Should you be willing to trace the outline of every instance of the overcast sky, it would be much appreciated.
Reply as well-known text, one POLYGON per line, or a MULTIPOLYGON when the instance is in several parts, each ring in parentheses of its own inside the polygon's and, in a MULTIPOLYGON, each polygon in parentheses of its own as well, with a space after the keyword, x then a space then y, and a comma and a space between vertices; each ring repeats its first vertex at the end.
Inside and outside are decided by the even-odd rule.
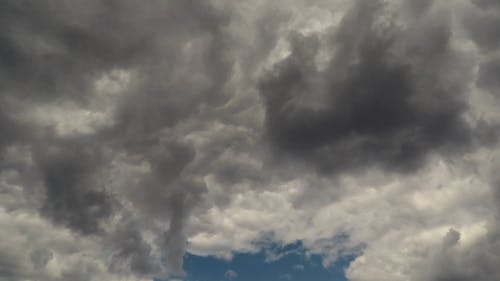
POLYGON ((500 277, 500 4, 498 0, 151 0, 44 0, 1 0, 0 5, 0 281, 120 281, 163 280, 214 281, 188 278, 207 270, 202 263, 185 265, 186 257, 228 262, 240 255, 254 255, 256 268, 220 268, 220 280, 251 280, 263 265, 284 266, 278 261, 291 255, 300 256, 304 264, 292 264, 280 279, 312 280, 324 270, 346 268, 339 280, 360 281, 498 281, 500 277), (312 261, 322 264, 313 271, 312 261))

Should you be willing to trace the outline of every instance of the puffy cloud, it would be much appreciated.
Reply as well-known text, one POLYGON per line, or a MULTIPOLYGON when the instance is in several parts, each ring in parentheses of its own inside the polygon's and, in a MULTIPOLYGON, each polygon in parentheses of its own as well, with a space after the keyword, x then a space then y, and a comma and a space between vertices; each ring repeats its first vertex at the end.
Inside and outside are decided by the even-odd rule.
POLYGON ((224 273, 224 277, 227 279, 233 279, 238 277, 238 275, 236 271, 232 270, 228 270, 224 273))
POLYGON ((384 22, 386 15, 383 4, 376 1, 357 1, 354 7, 345 16, 334 33, 323 40, 316 35, 306 36, 299 34, 291 34, 291 55, 279 62, 261 79, 260 88, 266 107, 266 123, 269 136, 275 144, 276 149, 318 166, 320 170, 326 171, 352 169, 369 165, 378 165, 401 171, 416 170, 428 154, 439 153, 445 154, 468 147, 474 131, 462 116, 467 107, 465 91, 472 72, 467 66, 469 58, 452 47, 451 21, 445 11, 433 11, 412 22, 409 27, 399 27, 396 23, 384 22), (322 44, 332 53, 326 67, 320 70, 315 62, 322 44))

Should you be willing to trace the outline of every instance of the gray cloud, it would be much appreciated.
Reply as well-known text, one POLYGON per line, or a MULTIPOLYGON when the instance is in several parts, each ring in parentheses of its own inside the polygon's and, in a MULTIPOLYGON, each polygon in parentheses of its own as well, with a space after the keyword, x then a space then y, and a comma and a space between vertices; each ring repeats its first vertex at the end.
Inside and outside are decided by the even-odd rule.
POLYGON ((468 147, 473 136, 473 130, 462 117, 467 107, 464 93, 470 74, 466 69, 465 58, 450 46, 451 31, 445 11, 431 17, 428 21, 403 30, 395 26, 379 26, 378 22, 385 16, 380 4, 358 1, 356 6, 343 20, 340 27, 333 36, 334 44, 327 47, 335 50, 325 70, 318 70, 315 61, 320 43, 318 38, 299 35, 291 35, 292 54, 278 64, 261 79, 260 89, 266 104, 266 119, 268 133, 277 150, 305 160, 325 171, 349 169, 373 165, 378 165, 400 171, 409 171, 419 167, 428 154, 435 152, 445 154, 468 147), (457 65, 463 64, 464 69, 457 69, 457 65), (449 80, 453 76, 462 77, 455 80, 449 80))
MULTIPOLYGON (((145 4, 133 1, 104 1, 51 3, 37 3, 30 1, 8 1, 1 4, 2 23, 0 45, 1 98, 2 104, 14 106, 17 111, 2 109, 0 119, 2 134, 1 145, 7 146, 14 142, 29 146, 44 194, 40 209, 41 214, 60 226, 65 226, 81 234, 107 237, 112 234, 118 239, 111 269, 119 271, 125 268, 140 275, 149 275, 161 272, 158 263, 161 256, 153 256, 150 243, 144 242, 137 230, 125 231, 119 222, 116 231, 111 229, 110 220, 123 212, 124 205, 109 187, 111 180, 110 170, 116 155, 124 155, 145 162, 151 169, 138 185, 129 185, 127 194, 134 208, 168 222, 167 227, 154 243, 161 248, 170 272, 181 272, 185 238, 183 225, 203 186, 198 176, 182 171, 195 158, 191 145, 176 141, 162 141, 160 132, 197 113, 199 107, 204 105, 213 106, 224 102, 222 86, 227 82, 230 64, 225 57, 225 38, 221 28, 226 24, 228 16, 209 3, 194 1, 156 1, 145 4), (57 122, 73 117, 65 115, 45 126, 38 126, 25 117, 19 118, 22 108, 30 114, 39 106, 55 106, 63 104, 92 112, 97 107, 106 109, 112 107, 110 126, 100 128, 90 123, 92 134, 83 136, 73 136, 73 131, 60 135, 57 122), (117 69, 133 70, 134 74, 129 88, 120 90, 120 100, 115 104, 94 104, 97 80, 117 69)), ((87 280, 93 278, 82 271, 63 277, 75 280, 87 280)), ((38 253, 35 258, 37 264, 44 263, 38 253)), ((52 114, 47 107, 43 116, 52 114)))
POLYGON ((495 51, 500 45, 500 34, 497 28, 495 28, 499 22, 500 7, 496 1, 482 0, 477 1, 472 1, 478 9, 469 11, 467 18, 466 16, 464 20, 464 25, 470 37, 478 46, 483 52, 488 52, 495 51))
POLYGON ((53 259, 53 254, 49 249, 43 248, 39 248, 41 249, 36 249, 32 252, 31 257, 31 259, 35 267, 38 268, 45 267, 48 263, 49 261, 53 259))
POLYGON ((104 159, 99 154, 99 147, 95 145, 83 145, 79 143, 68 143, 61 142, 44 145, 35 154, 36 160, 46 188, 46 198, 41 212, 52 218, 55 222, 65 224, 84 233, 94 233, 99 231, 99 222, 111 215, 112 209, 110 196, 106 192, 100 175, 101 165, 104 159))
POLYGON ((148 275, 152 273, 160 272, 161 268, 160 262, 155 256, 152 251, 152 247, 146 242, 138 230, 139 226, 131 222, 122 223, 115 233, 110 236, 110 243, 114 244, 115 252, 113 253, 110 268, 113 271, 126 273, 130 271, 135 272, 141 275, 148 275))
POLYGON ((500 58, 494 57, 481 64, 479 71, 477 83, 479 87, 489 90, 491 93, 497 97, 500 95, 500 84, 496 78, 500 72, 500 58))
MULTIPOLYGON (((498 213, 500 202, 498 195, 498 177, 494 171, 498 168, 496 156, 492 156, 492 162, 491 172, 484 175, 490 186, 493 196, 487 199, 492 201, 492 207, 489 211, 485 228, 485 234, 466 245, 460 242, 461 233, 455 230, 451 230, 444 236, 442 249, 436 251, 428 255, 428 262, 424 262, 414 273, 413 280, 482 280, 486 281, 495 280, 500 273, 495 265, 500 262, 499 249, 499 234, 498 213)), ((491 94, 496 98, 498 97, 498 84, 493 77, 499 73, 498 60, 496 53, 499 46, 499 33, 494 27, 500 18, 498 1, 476 0, 471 2, 475 5, 474 9, 466 12, 466 16, 463 22, 465 30, 472 40, 480 50, 482 57, 477 76, 476 85, 491 94)))
MULTIPOLYGON (((486 281, 495 280, 500 273, 496 265, 500 260, 498 253, 498 231, 491 229, 485 239, 481 239, 474 244, 465 249, 461 249, 449 243, 449 232, 444 239, 442 250, 429 256, 429 262, 424 264, 422 268, 417 268, 415 276, 412 280, 430 280, 434 281, 457 280, 473 280, 486 281)), ((456 235, 460 235, 458 232, 456 235)))
MULTIPOLYGON (((434 157, 454 168, 479 151, 495 146, 495 124, 469 118, 474 87, 498 95, 497 22, 499 17, 496 2, 479 0, 468 3, 458 25, 444 1, 319 1, 313 5, 308 1, 242 3, 231 1, 45 1, 4 1, 0 4, 0 228, 5 229, 0 236, 0 280, 129 280, 183 274, 183 256, 187 250, 196 254, 229 257, 236 251, 256 251, 261 240, 271 239, 283 245, 304 239, 304 252, 321 254, 327 263, 363 244, 371 251, 386 242, 389 230, 410 226, 433 227, 413 204, 422 204, 410 190, 429 192, 428 187, 402 187, 395 192, 401 201, 388 197, 383 183, 403 181, 416 176, 435 184, 418 172, 434 157), (366 213, 357 210, 359 204, 395 219, 380 229, 366 213), (463 33, 480 51, 470 50, 457 43, 456 35, 463 33), (335 243, 334 236, 346 232, 353 241, 335 243), (356 183, 345 178, 368 173, 356 183), (399 206, 403 215, 397 214, 385 204, 399 206), (358 193, 358 184, 376 195, 358 193), (366 235, 365 226, 378 236, 366 235), (352 228, 343 219, 353 221, 352 228)), ((488 238, 466 245, 468 234, 453 226, 434 252, 427 252, 434 265, 422 263, 406 275, 418 280, 484 279, 497 261, 497 224, 492 220, 488 227, 488 238), (450 271, 443 271, 446 262, 451 262, 450 271), (460 252, 464 245, 471 248, 467 253, 460 252), (472 267, 465 273, 464 263, 472 267), (482 250, 491 254, 482 258, 482 250)), ((225 276, 229 280, 238 276, 230 269, 225 276)))
POLYGON ((418 275, 413 279, 418 280, 444 281, 446 280, 468 280, 489 281, 495 280, 500 273, 500 271, 496 265, 500 262, 500 224, 497 222, 500 215, 499 185, 498 176, 494 175, 491 183, 494 195, 495 212, 491 217, 487 226, 487 232, 485 236, 478 239, 473 244, 460 248, 458 244, 460 239, 460 233, 453 229, 449 231, 443 239, 443 246, 442 250, 430 255, 431 261, 422 268, 419 268, 418 275))

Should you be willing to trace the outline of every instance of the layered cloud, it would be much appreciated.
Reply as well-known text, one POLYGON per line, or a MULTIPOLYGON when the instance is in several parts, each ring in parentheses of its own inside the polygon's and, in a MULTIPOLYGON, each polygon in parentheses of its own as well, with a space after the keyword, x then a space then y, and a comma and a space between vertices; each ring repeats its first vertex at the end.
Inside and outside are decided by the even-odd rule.
MULTIPOLYGON (((229 260, 235 252, 257 252, 275 243, 284 245, 301 241, 301 255, 321 254, 326 268, 341 256, 356 257, 345 272, 349 280, 496 280, 500 260, 498 150, 500 68, 498 24, 500 9, 496 1, 477 0, 443 1, 245 1, 109 1, 3 1, 0 8, 0 280, 150 280, 154 277, 182 276, 183 254, 212 255, 229 260)), ((269 263, 285 254, 267 249, 269 263)), ((238 276, 232 269, 225 274, 227 280, 238 276)))

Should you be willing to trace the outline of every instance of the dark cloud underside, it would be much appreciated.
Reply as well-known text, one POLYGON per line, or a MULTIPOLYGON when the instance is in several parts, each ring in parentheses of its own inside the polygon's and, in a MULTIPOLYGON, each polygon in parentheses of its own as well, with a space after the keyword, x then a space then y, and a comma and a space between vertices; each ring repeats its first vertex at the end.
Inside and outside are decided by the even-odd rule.
MULTIPOLYGON (((219 11, 209 3, 194 1, 152 1, 145 3, 134 1, 69 1, 63 2, 5 1, 0 4, 0 63, 2 104, 36 104, 71 103, 83 108, 92 103, 95 81, 115 69, 134 69, 137 74, 134 78, 134 86, 125 90, 124 97, 117 105, 113 116, 113 124, 89 136, 65 137, 57 136, 55 128, 48 126, 41 128, 12 119, 13 110, 1 109, 0 120, 2 135, 0 144, 6 146, 16 139, 20 143, 31 147, 45 194, 39 212, 58 225, 66 226, 82 234, 112 235, 119 238, 131 233, 129 238, 118 239, 116 253, 113 258, 114 270, 128 269, 139 274, 152 274, 160 272, 159 261, 151 261, 149 246, 143 242, 140 233, 120 227, 115 234, 106 232, 102 225, 108 222, 120 207, 109 188, 109 171, 114 155, 123 154, 147 162, 152 171, 131 194, 137 207, 170 223, 158 243, 164 250, 171 272, 181 272, 185 240, 182 228, 195 198, 204 187, 194 179, 197 175, 182 174, 183 169, 194 159, 193 149, 177 140, 162 142, 159 132, 194 114, 202 104, 215 105, 224 102, 222 88, 228 79, 230 64, 224 57, 225 41, 221 28, 225 25, 229 16, 219 11), (29 128, 20 136, 17 128, 22 126, 29 128), (185 53, 187 44, 192 44, 189 55, 185 53)), ((128 225, 134 228, 134 223, 123 221, 128 225)))
POLYGON ((469 74, 466 70, 459 74, 464 80, 449 80, 450 72, 455 72, 454 65, 464 59, 449 45, 451 31, 446 17, 419 26, 419 30, 377 26, 377 21, 385 16, 380 5, 358 1, 358 5, 344 18, 339 29, 332 34, 334 43, 328 46, 332 56, 326 69, 318 70, 314 62, 318 52, 318 37, 292 36, 292 54, 279 63, 261 79, 260 88, 266 106, 268 134, 277 149, 306 160, 326 171, 333 171, 377 165, 400 171, 410 171, 419 167, 428 154, 435 152, 446 153, 469 146, 472 130, 462 116, 467 107, 464 92, 469 74), (428 39, 425 44, 418 39, 428 39))

